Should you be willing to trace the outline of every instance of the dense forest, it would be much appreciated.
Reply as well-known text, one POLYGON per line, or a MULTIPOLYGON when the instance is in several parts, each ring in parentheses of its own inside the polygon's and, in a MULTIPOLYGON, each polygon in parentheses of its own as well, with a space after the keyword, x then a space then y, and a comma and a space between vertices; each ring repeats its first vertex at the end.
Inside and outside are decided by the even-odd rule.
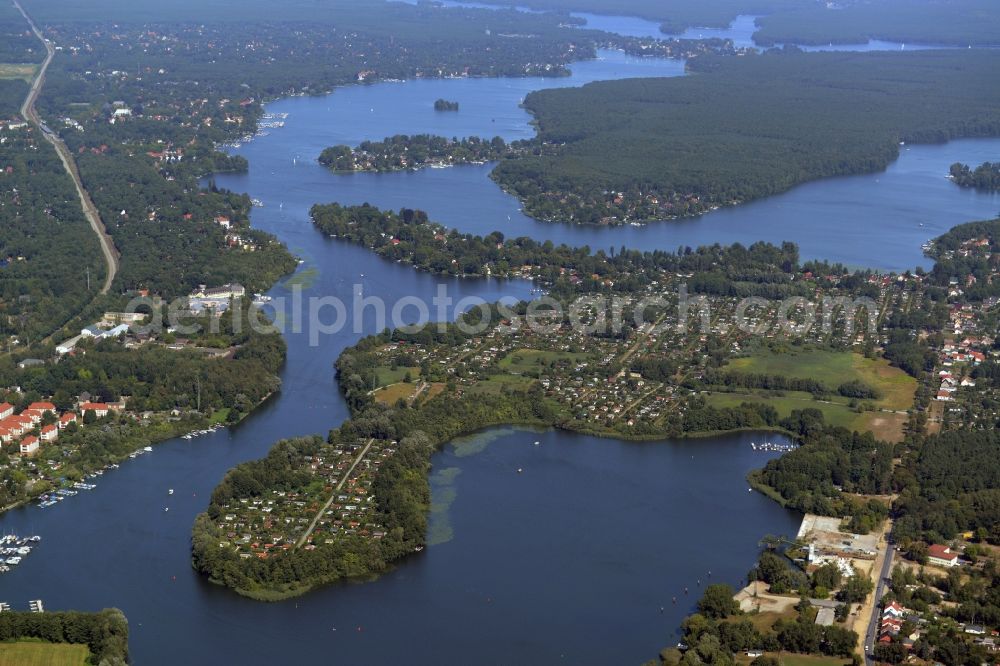
POLYGON ((750 477, 754 483, 773 491, 784 504, 801 511, 826 515, 852 516, 854 532, 867 532, 887 516, 887 507, 878 501, 864 502, 853 500, 842 492, 870 495, 886 494, 891 490, 894 448, 891 444, 877 441, 871 433, 854 433, 825 424, 822 413, 814 408, 793 411, 780 425, 800 438, 802 446, 766 464, 763 469, 753 472, 750 477))
POLYGON ((888 444, 875 441, 871 434, 851 434, 824 426, 819 410, 808 409, 796 414, 782 425, 803 437, 803 446, 772 461, 752 476, 753 481, 774 490, 786 504, 799 510, 827 515, 854 515, 857 522, 851 529, 870 527, 872 518, 884 518, 886 509, 880 502, 852 502, 838 490, 867 495, 900 494, 894 505, 894 536, 905 550, 912 544, 945 542, 966 531, 976 532, 985 540, 996 542, 1000 533, 1000 491, 996 487, 996 479, 1000 477, 1000 465, 996 453, 1000 438, 996 431, 952 431, 930 436, 911 436, 898 450, 888 444), (903 465, 893 468, 893 455, 903 455, 903 465))
MULTIPOLYGON (((41 62, 45 55, 45 50, 34 35, 28 30, 20 13, 12 3, 3 3, 0 7, 0 63, 36 63, 41 62)), ((0 119, 4 114, 0 113, 0 119)))
POLYGON ((981 431, 950 431, 913 441, 903 470, 897 474, 896 484, 901 496, 895 505, 899 513, 895 526, 895 534, 899 540, 921 540, 929 542, 942 542, 955 537, 959 532, 974 531, 992 543, 1000 542, 1000 488, 996 487, 1000 474, 1000 460, 996 454, 1000 441, 1000 435, 994 430, 981 431))
POLYGON ((0 79, 0 119, 11 118, 17 117, 19 112, 20 107, 27 94, 29 87, 28 83, 21 79, 0 79))
POLYGON ((451 101, 441 98, 434 101, 434 109, 437 111, 459 111, 459 103, 456 101, 451 101))
POLYGON ((672 218, 782 192, 799 183, 821 177, 878 171, 897 158, 899 141, 936 142, 964 136, 993 136, 1000 133, 1000 90, 992 83, 1000 55, 991 51, 927 51, 916 53, 805 53, 785 51, 744 58, 702 57, 689 62, 696 75, 665 79, 639 79, 594 83, 579 88, 537 91, 528 96, 524 105, 537 117, 540 141, 557 148, 555 152, 500 162, 492 177, 524 201, 528 212, 541 219, 589 223, 622 223, 627 221, 672 218), (929 87, 942 92, 930 99, 925 93, 929 87))
POLYGON ((335 203, 315 206, 310 210, 314 225, 325 234, 367 247, 386 259, 410 263, 420 269, 440 274, 506 277, 531 277, 549 285, 555 294, 611 290, 628 292, 639 290, 663 270, 692 273, 691 288, 698 293, 779 298, 805 294, 808 287, 792 281, 790 275, 798 266, 798 249, 793 243, 783 243, 780 247, 762 242, 751 245, 680 247, 675 253, 659 250, 648 252, 614 248, 593 250, 587 246, 573 247, 538 241, 528 237, 506 239, 499 230, 484 237, 460 233, 429 221, 425 212, 403 208, 398 214, 368 205, 344 206, 335 203))
POLYGON ((985 162, 973 169, 968 164, 956 163, 950 167, 949 174, 953 181, 961 187, 972 188, 989 191, 1000 190, 1000 162, 993 163, 985 162))
POLYGON ((105 609, 98 612, 89 613, 70 611, 47 612, 43 613, 13 612, 0 612, 0 641, 35 639, 53 643, 65 643, 86 644, 91 654, 89 663, 111 666, 124 666, 129 663, 128 642, 128 623, 123 613, 117 609, 105 609))
MULTIPOLYGON (((103 281, 106 269, 97 240, 84 217, 71 180, 65 172, 56 151, 32 129, 26 127, 5 134, 5 140, 0 146, 0 169, 3 173, 0 189, 0 336, 12 336, 24 343, 35 342, 63 326, 96 295, 103 281)), ((26 93, 26 83, 17 88, 26 93)))

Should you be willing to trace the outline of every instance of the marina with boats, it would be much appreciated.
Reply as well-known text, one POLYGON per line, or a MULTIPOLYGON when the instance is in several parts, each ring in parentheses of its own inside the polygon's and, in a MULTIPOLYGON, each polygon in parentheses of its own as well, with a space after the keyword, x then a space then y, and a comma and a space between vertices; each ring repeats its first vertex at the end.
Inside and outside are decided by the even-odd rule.
POLYGON ((181 436, 186 440, 190 440, 197 437, 213 433, 224 426, 218 424, 209 428, 196 430, 190 432, 181 436))
POLYGON ((788 452, 797 448, 797 445, 789 441, 783 442, 773 442, 769 440, 762 442, 751 442, 751 449, 755 451, 774 453, 783 453, 788 452))
MULTIPOLYGON (((41 541, 41 537, 36 535, 25 537, 20 537, 15 534, 8 534, 0 537, 0 573, 5 573, 9 571, 31 553, 33 548, 41 541)), ((0 610, 4 610, 1 606, 0 610)))

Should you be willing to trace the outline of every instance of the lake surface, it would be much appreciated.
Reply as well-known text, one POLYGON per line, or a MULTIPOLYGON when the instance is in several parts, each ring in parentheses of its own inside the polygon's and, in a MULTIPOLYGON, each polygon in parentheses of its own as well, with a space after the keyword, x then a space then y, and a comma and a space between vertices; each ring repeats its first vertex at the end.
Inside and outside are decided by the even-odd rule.
MULTIPOLYGON (((533 89, 582 85, 593 81, 628 77, 684 75, 681 61, 630 57, 616 51, 601 51, 599 59, 573 64, 572 76, 560 78, 423 80, 339 88, 329 96, 287 98, 268 105, 268 111, 289 114, 284 127, 241 148, 251 165, 249 174, 219 176, 219 184, 260 197, 268 208, 281 205, 286 216, 304 216, 313 203, 337 201, 346 204, 368 203, 391 209, 410 207, 426 210, 433 220, 468 233, 487 234, 498 229, 509 237, 526 236, 579 246, 674 250, 685 245, 795 241, 806 258, 824 258, 854 266, 900 271, 928 264, 920 245, 959 223, 994 217, 1000 209, 1000 195, 959 188, 946 178, 950 164, 959 161, 975 165, 1000 158, 1000 139, 960 140, 938 145, 902 145, 899 159, 881 173, 826 179, 801 185, 788 192, 740 206, 724 208, 698 218, 652 223, 639 227, 598 228, 539 222, 521 213, 519 200, 503 192, 488 176, 493 165, 474 165, 381 174, 332 174, 315 160, 324 147, 401 134, 431 133, 447 136, 500 136, 509 141, 534 136, 530 115, 518 104, 533 89), (433 101, 439 97, 460 102, 458 113, 434 112, 433 101)), ((266 226, 271 211, 258 216, 266 226)), ((283 227, 265 226, 281 236, 283 227)))
MULTIPOLYGON (((282 391, 238 427, 192 440, 173 440, 100 479, 99 487, 45 511, 30 506, 0 516, 0 531, 42 535, 44 541, 19 567, 0 578, 0 599, 24 609, 29 599, 42 598, 49 609, 121 607, 130 618, 132 655, 138 664, 303 662, 321 659, 338 663, 468 663, 470 653, 489 663, 639 663, 673 641, 677 625, 709 578, 738 584, 754 560, 761 534, 793 532, 798 518, 745 487, 745 474, 768 459, 748 446, 753 434, 693 441, 631 444, 554 432, 490 431, 457 443, 434 457, 432 536, 435 544, 376 582, 329 587, 278 605, 249 602, 196 576, 189 564, 189 527, 227 468, 264 455, 277 438, 325 432, 348 416, 333 379, 333 360, 362 333, 349 329, 310 345, 308 331, 286 333, 289 349, 282 391)), ((680 76, 684 64, 604 52, 599 60, 574 65, 572 77, 557 79, 463 79, 354 86, 325 97, 285 99, 268 106, 270 111, 290 113, 286 126, 239 149, 251 161, 248 174, 219 176, 217 184, 248 193, 266 205, 253 211, 253 225, 276 234, 305 261, 293 279, 270 292, 275 298, 288 296, 291 285, 301 285, 305 295, 378 296, 391 303, 409 295, 429 300, 443 283, 452 297, 529 297, 529 283, 441 279, 377 259, 365 250, 324 238, 312 228, 307 213, 312 203, 332 201, 426 208, 438 221, 470 231, 501 230, 570 242, 647 248, 762 239, 799 241, 805 254, 892 268, 917 264, 920 243, 953 223, 993 215, 998 199, 963 191, 943 179, 949 162, 995 160, 1000 142, 973 141, 910 149, 886 174, 832 180, 803 186, 785 195, 680 223, 602 230, 540 224, 518 214, 517 203, 488 181, 488 166, 381 175, 336 176, 314 163, 322 147, 400 133, 531 137, 530 117, 517 105, 529 90, 628 76, 680 76), (461 102, 459 114, 437 114, 431 107, 438 96, 461 102)), ((361 330, 375 330, 370 316, 361 330)))
POLYGON ((42 534, 43 542, 16 570, 0 578, 0 598, 23 608, 29 599, 42 598, 49 609, 121 607, 130 620, 132 656, 137 664, 218 663, 376 663, 461 664, 473 656, 485 663, 639 663, 676 640, 675 630, 706 584, 721 581, 738 585, 756 557, 758 539, 765 533, 792 534, 799 518, 757 493, 748 493, 744 476, 768 457, 750 449, 751 434, 688 442, 629 444, 558 432, 490 431, 456 442, 434 458, 432 536, 437 542, 376 582, 331 586, 294 600, 273 604, 252 602, 204 581, 189 568, 189 525, 223 472, 237 460, 262 456, 275 437, 316 429, 337 419, 328 376, 308 384, 311 396, 297 377, 293 389, 233 432, 166 444, 102 477, 99 487, 45 511, 34 508, 14 511, 0 521, 3 531, 42 534))

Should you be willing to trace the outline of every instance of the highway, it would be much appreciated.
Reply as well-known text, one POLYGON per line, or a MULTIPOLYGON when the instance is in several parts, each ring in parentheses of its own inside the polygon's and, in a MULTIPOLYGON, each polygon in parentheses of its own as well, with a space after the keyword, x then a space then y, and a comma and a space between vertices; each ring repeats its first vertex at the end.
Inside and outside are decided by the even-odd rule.
POLYGON ((74 159, 63 141, 39 117, 35 104, 44 83, 46 72, 55 54, 55 48, 43 35, 32 19, 17 0, 13 0, 14 5, 26 20, 35 36, 45 45, 46 56, 39 68, 21 108, 21 114, 25 120, 39 129, 44 137, 55 149, 72 180, 77 191, 83 211, 92 229, 99 239, 107 268, 104 282, 100 290, 100 294, 107 294, 118 269, 119 254, 106 230, 97 209, 83 185, 74 159))

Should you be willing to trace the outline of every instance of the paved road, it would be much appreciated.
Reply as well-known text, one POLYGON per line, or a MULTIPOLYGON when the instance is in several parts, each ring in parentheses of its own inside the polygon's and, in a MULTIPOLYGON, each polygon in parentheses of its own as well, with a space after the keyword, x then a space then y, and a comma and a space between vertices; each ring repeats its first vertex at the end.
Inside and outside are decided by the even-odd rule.
POLYGON ((46 71, 54 56, 55 50, 51 42, 45 38, 34 22, 17 0, 13 0, 14 5, 28 23, 33 33, 46 47, 46 57, 39 68, 21 108, 21 115, 38 129, 46 139, 55 149, 68 173, 73 181, 79 197, 83 211, 91 227, 99 239, 107 268, 104 282, 100 290, 101 295, 108 293, 118 268, 118 260, 119 254, 106 230, 97 209, 83 185, 74 159, 63 141, 46 125, 41 120, 35 108, 35 104, 44 83, 46 71))
POLYGON ((878 611, 879 603, 886 591, 885 581, 890 576, 894 552, 894 548, 891 544, 887 544, 886 554, 883 565, 876 584, 872 616, 865 638, 865 661, 867 666, 873 666, 872 652, 877 638, 877 634, 880 624, 881 615, 878 611))
POLYGON ((315 529, 320 519, 329 508, 345 484, 356 467, 368 452, 375 440, 371 437, 368 441, 334 489, 329 499, 317 513, 305 532, 296 543, 294 547, 298 548, 302 546, 315 529))

